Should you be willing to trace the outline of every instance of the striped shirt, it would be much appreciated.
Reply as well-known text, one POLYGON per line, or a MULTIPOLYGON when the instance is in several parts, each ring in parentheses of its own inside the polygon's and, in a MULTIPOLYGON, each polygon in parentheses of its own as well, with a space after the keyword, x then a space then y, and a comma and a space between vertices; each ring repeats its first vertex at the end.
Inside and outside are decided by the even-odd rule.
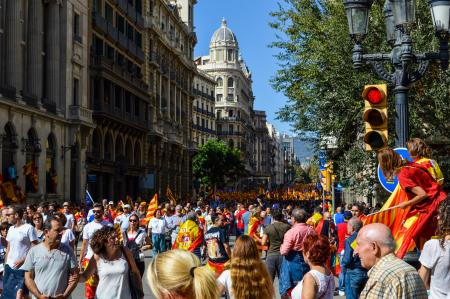
POLYGON ((426 289, 417 271, 411 266, 391 253, 385 256, 378 261, 377 264, 370 269, 368 273, 369 278, 359 298, 376 299, 382 298, 399 299, 424 299, 428 298, 426 289))

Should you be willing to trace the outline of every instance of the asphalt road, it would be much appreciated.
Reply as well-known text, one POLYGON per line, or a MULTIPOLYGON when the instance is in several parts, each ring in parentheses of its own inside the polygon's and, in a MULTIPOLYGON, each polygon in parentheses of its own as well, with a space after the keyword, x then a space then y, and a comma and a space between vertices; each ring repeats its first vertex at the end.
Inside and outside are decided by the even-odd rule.
MULTIPOLYGON (((72 294, 72 299, 84 299, 84 284, 80 283, 72 294)), ((143 281, 144 283, 144 287, 145 299, 155 299, 157 298, 153 295, 145 278, 146 274, 145 272, 143 281)), ((151 260, 151 253, 152 252, 148 251, 146 252, 145 261, 146 265, 148 266, 151 260)), ((275 291, 276 295, 276 299, 280 299, 280 297, 278 293, 278 279, 276 279, 274 283, 275 291)), ((231 246, 233 246, 235 237, 231 237, 230 240, 231 246)), ((337 298, 345 298, 343 297, 334 297, 337 298)), ((336 286, 337 284, 337 278, 336 280, 336 286)))

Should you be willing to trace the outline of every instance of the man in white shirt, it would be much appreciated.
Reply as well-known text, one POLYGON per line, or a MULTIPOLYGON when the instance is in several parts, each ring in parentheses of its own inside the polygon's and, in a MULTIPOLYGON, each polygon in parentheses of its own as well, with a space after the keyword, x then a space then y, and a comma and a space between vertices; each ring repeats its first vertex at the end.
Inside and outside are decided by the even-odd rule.
POLYGON ((63 204, 64 214, 66 217, 66 224, 63 226, 70 229, 73 231, 75 230, 75 220, 74 216, 71 212, 70 205, 68 202, 64 202, 63 204))
MULTIPOLYGON (((82 236, 83 240, 80 252, 80 269, 85 269, 94 253, 90 245, 93 235, 95 232, 104 226, 112 226, 112 224, 107 221, 103 221, 104 209, 103 204, 96 203, 93 208, 94 220, 84 226, 82 236)), ((90 299, 94 299, 97 285, 96 280, 91 277, 85 284, 85 298, 90 299)))
POLYGON ((24 271, 19 270, 25 261, 28 252, 32 246, 38 243, 36 232, 33 226, 23 222, 24 209, 18 207, 10 208, 9 215, 12 215, 13 219, 13 225, 9 228, 6 239, 8 243, 5 256, 5 272, 3 281, 7 282, 10 275, 14 275, 16 278, 20 277, 19 288, 14 288, 5 284, 4 289, 3 298, 14 298, 23 296, 24 284, 24 271))

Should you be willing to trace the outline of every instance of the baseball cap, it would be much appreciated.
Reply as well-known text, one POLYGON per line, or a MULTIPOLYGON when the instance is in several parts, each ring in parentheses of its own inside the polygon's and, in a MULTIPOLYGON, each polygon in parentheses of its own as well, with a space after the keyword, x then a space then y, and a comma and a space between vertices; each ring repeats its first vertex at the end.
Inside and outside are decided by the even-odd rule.
POLYGON ((114 205, 114 202, 113 201, 109 201, 109 205, 114 205))
POLYGON ((131 209, 131 206, 128 204, 126 204, 122 207, 125 208, 131 209))
POLYGON ((140 203, 140 206, 146 206, 146 202, 144 201, 140 203))

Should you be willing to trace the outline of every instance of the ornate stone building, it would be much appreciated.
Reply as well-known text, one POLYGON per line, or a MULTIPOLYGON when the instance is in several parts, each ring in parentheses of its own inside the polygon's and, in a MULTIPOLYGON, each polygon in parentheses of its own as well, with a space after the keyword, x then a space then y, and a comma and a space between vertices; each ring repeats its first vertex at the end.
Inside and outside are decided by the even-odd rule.
POLYGON ((0 106, 1 154, 0 167, 4 180, 10 180, 10 172, 18 172, 17 185, 27 192, 28 202, 37 202, 43 199, 52 200, 70 200, 79 202, 84 196, 86 174, 84 161, 88 136, 92 126, 92 116, 87 104, 88 71, 87 64, 88 59, 87 28, 88 9, 86 1, 76 0, 38 0, 32 1, 0 0, 0 106), (23 176, 22 167, 35 164, 37 179, 33 184, 29 176, 23 176))
POLYGON ((203 56, 196 59, 197 67, 207 73, 215 79, 217 84, 215 91, 216 101, 215 105, 216 117, 216 130, 218 137, 232 146, 238 147, 241 151, 249 173, 254 173, 255 167, 254 142, 255 142, 254 135, 255 130, 253 121, 254 113, 253 108, 254 98, 252 90, 252 78, 251 73, 240 55, 239 50, 238 42, 233 32, 229 29, 225 20, 223 20, 220 28, 216 30, 212 37, 210 44, 210 52, 208 56, 203 56))
POLYGON ((153 181, 153 191, 164 195, 167 187, 170 187, 174 194, 183 198, 191 195, 192 185, 192 158, 194 151, 191 128, 192 124, 193 83, 196 69, 193 59, 194 48, 197 41, 193 21, 193 13, 196 0, 171 1, 163 0, 147 0, 145 10, 147 15, 145 21, 144 47, 147 57, 144 68, 145 69, 144 78, 149 87, 151 129, 149 139, 149 146, 146 152, 148 159, 149 174, 153 181))
POLYGON ((134 198, 141 193, 141 182, 146 169, 145 156, 151 120, 150 109, 151 104, 148 94, 148 86, 144 79, 144 72, 146 65, 144 50, 144 27, 143 4, 142 0, 90 0, 89 28, 90 72, 89 104, 93 112, 93 117, 96 127, 92 135, 87 160, 89 176, 89 188, 95 200, 102 198, 114 200, 123 200, 127 194, 134 198))
POLYGON ((199 69, 198 73, 194 79, 194 85, 193 90, 195 97, 193 106, 192 142, 198 147, 203 145, 209 140, 217 138, 216 131, 215 102, 214 92, 216 83, 211 77, 199 69))

